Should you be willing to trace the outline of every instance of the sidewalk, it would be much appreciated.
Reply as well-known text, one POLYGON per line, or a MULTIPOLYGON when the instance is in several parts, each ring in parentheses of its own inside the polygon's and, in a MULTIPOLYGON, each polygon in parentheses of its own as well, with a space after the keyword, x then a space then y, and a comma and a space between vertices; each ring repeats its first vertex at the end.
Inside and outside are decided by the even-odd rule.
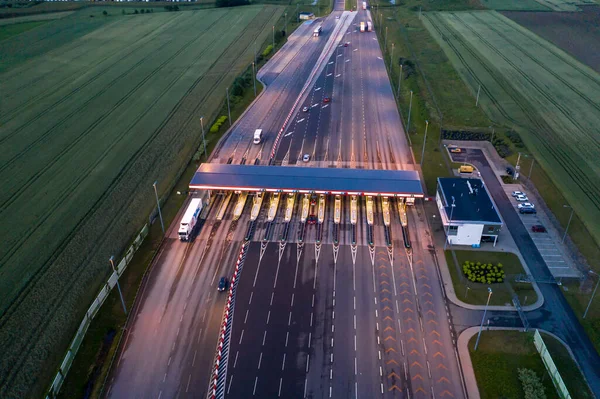
MULTIPOLYGON (((435 202, 431 202, 425 205, 425 209, 430 221, 435 219, 435 222, 431 222, 432 235, 444 286, 448 299, 456 305, 467 309, 476 310, 483 310, 486 306, 469 304, 462 301, 457 297, 448 267, 455 267, 447 264, 443 248, 444 248, 445 235, 442 229, 437 209, 435 202), (435 214, 435 218, 431 217, 435 214)), ((502 230, 496 248, 490 243, 484 243, 481 248, 476 249, 465 246, 453 246, 454 249, 478 251, 483 252, 487 251, 492 252, 510 252, 515 254, 521 262, 526 273, 530 273, 528 266, 518 250, 514 241, 507 230, 502 230)), ((537 295, 537 301, 530 305, 523 306, 523 311, 529 311, 537 309, 543 305, 544 299, 536 283, 534 283, 533 287, 537 295)), ((511 311, 517 311, 513 306, 507 306, 494 305, 488 306, 488 310, 511 311)))

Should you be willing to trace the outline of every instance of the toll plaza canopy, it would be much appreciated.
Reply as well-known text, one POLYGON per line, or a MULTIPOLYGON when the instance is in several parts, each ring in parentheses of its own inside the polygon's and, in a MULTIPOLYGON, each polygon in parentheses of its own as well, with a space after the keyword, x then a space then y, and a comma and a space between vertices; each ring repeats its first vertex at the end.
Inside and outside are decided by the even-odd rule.
POLYGON ((309 193, 313 192, 321 194, 374 195, 413 197, 419 198, 423 197, 423 190, 417 171, 380 170, 360 169, 271 166, 216 164, 201 164, 189 185, 190 189, 227 190, 244 191, 292 192, 309 193))

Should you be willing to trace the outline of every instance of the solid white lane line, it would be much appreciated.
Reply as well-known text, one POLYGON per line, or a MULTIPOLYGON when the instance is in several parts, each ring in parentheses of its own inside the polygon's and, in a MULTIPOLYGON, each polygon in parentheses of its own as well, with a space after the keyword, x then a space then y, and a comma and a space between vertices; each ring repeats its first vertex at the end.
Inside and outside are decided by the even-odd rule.
POLYGON ((240 337, 239 344, 240 346, 243 338, 244 332, 244 331, 243 329, 240 337))
POLYGON ((262 357, 263 355, 261 351, 260 355, 257 369, 260 369, 262 360, 262 357))
POLYGON ((239 352, 240 351, 236 351, 236 354, 234 362, 233 368, 235 368, 237 363, 239 352))

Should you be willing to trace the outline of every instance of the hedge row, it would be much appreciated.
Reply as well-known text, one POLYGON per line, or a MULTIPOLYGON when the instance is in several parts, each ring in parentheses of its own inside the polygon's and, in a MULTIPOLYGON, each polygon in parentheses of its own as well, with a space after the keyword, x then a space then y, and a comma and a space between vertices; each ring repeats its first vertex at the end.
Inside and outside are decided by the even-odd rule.
POLYGON ((519 379, 521 382, 525 397, 525 399, 546 399, 545 388, 536 373, 532 369, 519 368, 518 373, 519 379))
POLYGON ((222 124, 226 122, 228 118, 227 116, 220 116, 215 122, 210 129, 210 133, 217 133, 219 130, 222 124))

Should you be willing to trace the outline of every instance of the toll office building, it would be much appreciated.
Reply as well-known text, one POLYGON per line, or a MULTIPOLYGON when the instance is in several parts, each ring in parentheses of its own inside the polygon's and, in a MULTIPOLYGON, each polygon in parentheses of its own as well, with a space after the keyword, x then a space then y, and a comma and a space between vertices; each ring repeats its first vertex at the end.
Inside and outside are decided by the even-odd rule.
POLYGON ((441 217, 448 245, 465 245, 479 248, 481 242, 493 242, 495 247, 502 225, 502 221, 496 208, 482 180, 478 179, 454 178, 437 178, 436 201, 441 217))

